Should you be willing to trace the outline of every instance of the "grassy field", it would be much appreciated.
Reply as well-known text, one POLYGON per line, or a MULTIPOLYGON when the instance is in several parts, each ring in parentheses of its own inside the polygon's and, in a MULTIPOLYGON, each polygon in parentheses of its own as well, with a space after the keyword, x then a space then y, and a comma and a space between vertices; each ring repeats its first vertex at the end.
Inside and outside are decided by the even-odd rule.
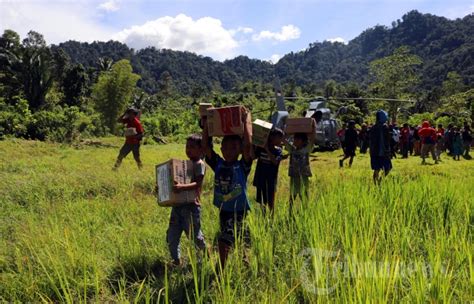
MULTIPOLYGON (((442 164, 421 166, 419 158, 395 159, 393 172, 378 188, 372 185, 368 156, 357 156, 353 168, 338 169, 337 153, 317 153, 312 162, 311 199, 307 202, 298 203, 295 221, 288 218, 288 193, 287 160, 281 165, 275 218, 264 217, 255 203, 247 221, 252 237, 251 247, 238 246, 233 252, 223 275, 215 277, 216 252, 198 264, 193 247, 184 236, 182 244, 185 266, 175 269, 167 267, 170 260, 165 240, 170 209, 157 206, 154 194, 154 165, 170 158, 184 158, 184 145, 142 146, 144 170, 138 171, 130 155, 117 173, 111 169, 121 143, 121 139, 104 139, 105 146, 70 146, 30 141, 8 140, 0 143, 0 301, 17 302, 217 302, 221 303, 384 302, 400 303, 443 302, 472 303, 474 299, 473 231, 474 221, 474 160, 456 162, 444 156, 442 164)), ((218 210, 212 206, 212 173, 209 169, 205 179, 203 202, 203 230, 209 244, 213 245, 218 226, 218 210)), ((255 191, 249 186, 252 202, 255 191)))

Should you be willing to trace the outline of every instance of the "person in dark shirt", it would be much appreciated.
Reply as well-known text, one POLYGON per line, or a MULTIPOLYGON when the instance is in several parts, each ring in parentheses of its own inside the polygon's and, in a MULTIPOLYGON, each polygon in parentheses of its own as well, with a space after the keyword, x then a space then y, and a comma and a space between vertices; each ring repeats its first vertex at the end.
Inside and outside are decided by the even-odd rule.
POLYGON ((247 117, 249 114, 245 108, 242 108, 242 122, 244 126, 244 134, 243 139, 237 135, 229 135, 224 137, 221 144, 222 157, 215 152, 210 144, 210 141, 207 122, 207 118, 203 117, 203 122, 202 143, 205 155, 206 162, 215 173, 214 182, 214 194, 213 203, 219 210, 220 230, 218 238, 218 246, 221 268, 224 268, 227 257, 231 249, 234 245, 236 237, 243 237, 245 242, 249 240, 249 233, 244 227, 244 221, 246 214, 250 209, 250 205, 247 193, 247 177, 251 170, 252 159, 251 130, 251 124, 247 124, 247 117), (242 153, 242 158, 238 158, 242 153))
POLYGON ((344 154, 343 158, 339 161, 339 166, 342 168, 345 159, 350 158, 349 162, 349 166, 352 166, 353 160, 355 156, 356 149, 358 145, 358 134, 356 129, 355 128, 355 121, 351 120, 348 124, 348 128, 345 130, 344 143, 344 154))
POLYGON ((361 154, 365 154, 367 151, 369 144, 369 138, 368 134, 369 130, 367 124, 365 123, 363 123, 361 127, 361 129, 359 133, 360 151, 361 154))
POLYGON ((268 207, 273 215, 276 188, 279 166, 282 156, 282 149, 281 147, 284 136, 283 130, 277 129, 273 129, 270 133, 267 143, 264 148, 258 147, 254 148, 254 158, 258 158, 254 177, 253 184, 256 188, 256 201, 261 204, 268 207))
POLYGON ((385 111, 379 110, 376 114, 376 123, 372 127, 369 134, 370 138, 370 149, 371 167, 373 171, 373 180, 375 184, 380 184, 381 178, 379 174, 380 170, 384 170, 385 176, 387 176, 392 168, 391 157, 390 144, 391 136, 389 128, 386 123, 388 120, 388 116, 385 111))
POLYGON ((410 130, 408 124, 406 122, 400 130, 400 147, 402 155, 402 158, 408 158, 409 149, 410 139, 410 130))
POLYGON ((131 151, 139 169, 143 168, 142 167, 142 163, 140 157, 140 142, 143 137, 144 130, 138 118, 139 111, 134 108, 129 108, 117 121, 126 125, 125 138, 125 142, 120 150, 115 164, 112 170, 117 170, 120 166, 124 158, 125 158, 131 151))
POLYGON ((470 128, 468 124, 466 123, 465 122, 464 127, 462 134, 462 138, 464 147, 464 158, 469 159, 471 159, 471 157, 469 153, 472 140, 472 136, 470 128))

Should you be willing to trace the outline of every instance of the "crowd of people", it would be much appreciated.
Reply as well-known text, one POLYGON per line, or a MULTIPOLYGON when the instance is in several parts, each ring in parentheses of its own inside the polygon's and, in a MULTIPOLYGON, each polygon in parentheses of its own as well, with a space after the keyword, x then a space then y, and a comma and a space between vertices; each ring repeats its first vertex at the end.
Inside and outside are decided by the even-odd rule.
MULTIPOLYGON (((466 123, 461 127, 449 124, 445 130, 442 124, 438 124, 436 128, 431 126, 428 121, 424 121, 421 125, 415 126, 411 126, 407 123, 403 124, 401 128, 395 124, 387 125, 389 141, 390 158, 397 158, 397 154, 404 158, 411 156, 420 156, 422 160, 422 164, 426 164, 426 160, 430 155, 435 164, 442 161, 441 155, 444 153, 455 160, 460 160, 462 155, 466 159, 471 159, 470 152, 470 148, 473 143, 471 127, 466 123)), ((344 161, 349 158, 349 166, 352 165, 356 150, 358 147, 361 154, 365 154, 370 146, 370 133, 374 126, 363 123, 358 131, 354 121, 350 121, 339 130, 337 134, 340 140, 344 155, 339 162, 340 167, 343 167, 344 161)))
MULTIPOLYGON (((241 116, 244 129, 243 135, 228 135, 223 137, 220 143, 220 156, 216 151, 208 131, 206 117, 201 117, 202 134, 191 134, 186 140, 185 153, 193 165, 192 183, 184 184, 175 183, 173 191, 177 192, 186 191, 194 191, 194 199, 184 204, 172 207, 166 239, 174 265, 181 265, 180 246, 180 239, 183 232, 195 243, 196 248, 206 252, 207 245, 201 227, 201 191, 207 164, 214 172, 213 205, 219 209, 219 231, 217 243, 221 269, 224 267, 229 253, 239 237, 247 244, 251 234, 245 228, 244 221, 251 207, 247 189, 247 181, 253 161, 258 160, 252 185, 256 187, 256 202, 262 205, 268 214, 273 214, 280 161, 289 156, 288 175, 290 179, 289 210, 291 219, 293 206, 298 198, 303 202, 308 201, 310 188, 309 180, 312 175, 309 157, 314 145, 315 133, 296 133, 289 137, 281 130, 277 128, 272 129, 264 147, 257 147, 252 144, 252 134, 251 125, 247 124, 249 112, 243 106, 241 116), (283 145, 288 154, 283 156, 283 145)), ((440 161, 440 154, 445 150, 457 160, 462 153, 467 158, 472 140, 470 127, 466 124, 462 130, 451 125, 445 130, 439 125, 437 130, 431 127, 428 122, 424 122, 421 127, 410 127, 406 124, 399 130, 397 126, 388 124, 388 114, 380 109, 376 114, 376 123, 370 126, 363 124, 360 130, 357 130, 355 122, 351 121, 338 132, 345 155, 339 162, 341 168, 347 158, 351 166, 358 147, 363 154, 369 149, 374 183, 379 184, 382 177, 380 173, 388 174, 392 168, 391 159, 399 153, 405 158, 411 155, 421 155, 424 163, 429 152, 436 162, 440 161)), ((127 126, 126 140, 118 155, 114 170, 119 168, 123 158, 132 151, 138 167, 142 167, 139 150, 144 131, 139 120, 139 112, 134 109, 129 109, 117 120, 127 126)))

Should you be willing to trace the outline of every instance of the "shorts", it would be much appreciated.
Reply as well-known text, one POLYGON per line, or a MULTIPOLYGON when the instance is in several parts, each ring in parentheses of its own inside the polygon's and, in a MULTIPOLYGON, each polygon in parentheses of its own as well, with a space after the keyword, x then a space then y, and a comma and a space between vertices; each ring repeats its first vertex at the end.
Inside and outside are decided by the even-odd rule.
POLYGON ((344 150, 344 155, 348 157, 355 157, 356 153, 356 149, 355 145, 354 147, 350 146, 352 147, 346 147, 344 150))
POLYGON ((236 238, 242 238, 245 244, 250 244, 250 234, 248 230, 244 225, 244 220, 246 215, 246 211, 236 212, 220 211, 219 217, 220 223, 220 233, 219 231, 218 241, 232 247, 235 244, 236 238))
POLYGON ((379 170, 383 169, 384 171, 388 171, 392 169, 392 164, 390 158, 383 156, 371 156, 371 166, 372 170, 379 170))

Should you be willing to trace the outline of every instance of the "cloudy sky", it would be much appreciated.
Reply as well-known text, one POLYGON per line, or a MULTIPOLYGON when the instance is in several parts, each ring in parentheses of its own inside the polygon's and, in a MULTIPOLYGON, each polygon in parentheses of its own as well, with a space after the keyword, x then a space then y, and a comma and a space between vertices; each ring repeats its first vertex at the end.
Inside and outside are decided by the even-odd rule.
POLYGON ((423 13, 430 13, 452 19, 463 17, 474 12, 474 0, 319 0, 304 0, 282 1, 259 0, 247 1, 215 0, 200 1, 194 0, 43 0, 0 0, 0 30, 13 29, 23 37, 31 28, 42 33, 48 43, 57 43, 71 39, 91 42, 95 40, 106 41, 112 39, 121 41, 136 49, 151 46, 190 51, 222 60, 242 55, 275 62, 284 54, 306 48, 311 42, 328 40, 346 42, 354 38, 364 30, 377 24, 390 26, 391 22, 401 18, 404 13, 416 9, 423 13))

